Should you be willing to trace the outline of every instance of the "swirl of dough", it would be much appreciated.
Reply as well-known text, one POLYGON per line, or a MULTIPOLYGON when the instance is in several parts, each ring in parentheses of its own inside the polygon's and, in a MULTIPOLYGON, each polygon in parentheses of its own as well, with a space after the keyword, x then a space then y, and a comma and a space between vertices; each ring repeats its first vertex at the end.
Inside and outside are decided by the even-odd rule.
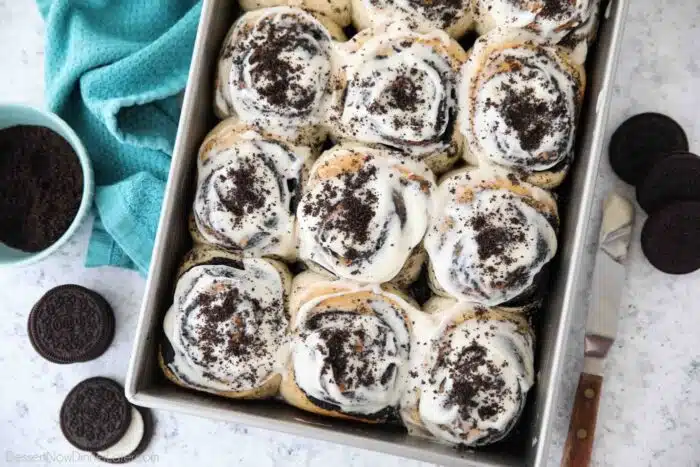
POLYGON ((322 20, 298 8, 282 7, 272 7, 246 13, 235 23, 224 42, 219 61, 215 97, 215 110, 220 117, 237 116, 240 120, 296 143, 307 144, 317 143, 323 136, 320 127, 328 102, 330 91, 329 87, 333 66, 332 37, 322 20))
MULTIPOLYGON (((420 243, 428 226, 432 193, 435 188, 434 176, 424 163, 404 158, 396 151, 344 143, 327 151, 313 165, 306 189, 298 207, 299 257, 313 269, 326 271, 340 277, 366 283, 379 283, 391 281, 398 275, 420 243)), ((420 269, 420 262, 411 262, 411 271, 404 271, 414 280, 420 269)))
POLYGON ((437 316, 432 317, 439 323, 421 344, 414 344, 415 351, 410 364, 409 377, 401 404, 401 416, 412 434, 433 436, 443 442, 468 446, 479 446, 493 443, 505 437, 517 421, 525 405, 527 393, 534 382, 534 339, 530 326, 521 315, 510 313, 497 308, 485 308, 478 305, 437 297, 443 303, 437 316))
POLYGON ((460 68, 466 59, 466 53, 446 33, 439 31, 423 34, 414 33, 406 23, 393 23, 362 31, 344 45, 344 60, 338 75, 331 111, 329 116, 330 128, 336 139, 356 140, 365 143, 378 143, 397 149, 414 158, 424 160, 434 171, 443 172, 454 162, 461 152, 461 137, 456 129, 457 109, 457 80, 460 68))
POLYGON ((194 234, 202 237, 205 242, 238 251, 247 256, 274 256, 292 260, 296 254, 296 242, 294 234, 295 214, 302 187, 307 175, 311 157, 309 148, 294 146, 272 137, 265 136, 229 119, 217 126, 204 141, 198 157, 198 180, 193 212, 197 230, 194 234))
POLYGON ((173 303, 164 320, 164 331, 174 354, 167 365, 179 382, 187 386, 214 393, 251 392, 268 384, 272 378, 280 379, 281 364, 278 353, 285 342, 288 325, 286 303, 291 281, 289 273, 283 265, 272 260, 257 258, 242 258, 237 260, 213 261, 209 264, 198 264, 185 271, 177 282, 173 303))
POLYGON ((320 16, 327 17, 339 26, 343 27, 348 26, 351 22, 351 0, 239 0, 239 4, 245 11, 249 11, 277 6, 291 6, 319 14, 320 16))
POLYGON ((351 282, 336 281, 332 282, 318 282, 299 289, 303 296, 292 311, 290 354, 288 365, 288 378, 282 381, 281 394, 292 405, 318 413, 375 422, 380 422, 395 416, 402 391, 410 350, 410 313, 417 311, 396 292, 376 286, 360 286, 351 282))
POLYGON ((474 12, 477 32, 482 35, 498 27, 526 29, 552 42, 557 42, 570 32, 586 22, 594 13, 599 0, 474 0, 474 12))
POLYGON ((408 23, 417 31, 426 32, 437 29, 446 31, 451 37, 460 38, 472 25, 471 0, 352 0, 352 6, 353 22, 359 31, 371 27, 390 22, 402 21, 408 23))
POLYGON ((557 246, 556 229, 558 225, 557 203, 548 192, 521 180, 513 174, 494 167, 483 167, 478 169, 455 171, 441 182, 436 193, 436 210, 424 241, 430 259, 429 280, 432 289, 440 295, 490 305, 500 305, 523 296, 537 286, 536 278, 541 270, 554 256, 557 246))
POLYGON ((467 142, 467 160, 474 163, 491 163, 528 173, 554 170, 558 164, 566 163, 572 153, 576 124, 585 86, 584 72, 579 66, 570 61, 568 55, 555 46, 544 45, 538 37, 522 30, 496 30, 478 39, 463 69, 463 78, 460 90, 461 109, 460 128, 467 142))

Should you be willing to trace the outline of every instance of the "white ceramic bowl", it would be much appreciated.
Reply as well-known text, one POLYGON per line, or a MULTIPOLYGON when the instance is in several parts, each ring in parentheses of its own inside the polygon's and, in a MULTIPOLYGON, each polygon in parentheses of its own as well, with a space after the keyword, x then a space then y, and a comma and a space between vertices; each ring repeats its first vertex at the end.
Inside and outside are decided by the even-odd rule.
POLYGON ((0 242, 0 267, 31 264, 45 258, 62 246, 75 232, 90 210, 94 192, 94 180, 92 166, 86 150, 80 139, 69 125, 59 117, 51 112, 20 104, 0 104, 0 130, 17 125, 33 125, 47 127, 60 135, 71 145, 80 161, 83 177, 83 190, 81 202, 75 217, 69 227, 59 239, 51 245, 43 250, 36 252, 25 252, 10 247, 0 242))

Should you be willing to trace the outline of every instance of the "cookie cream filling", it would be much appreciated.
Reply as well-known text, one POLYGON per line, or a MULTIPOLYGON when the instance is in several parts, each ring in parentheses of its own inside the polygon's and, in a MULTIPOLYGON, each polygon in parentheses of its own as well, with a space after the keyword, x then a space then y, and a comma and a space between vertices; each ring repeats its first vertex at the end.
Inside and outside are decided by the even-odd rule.
POLYGON ((139 446, 145 433, 145 427, 143 417, 138 409, 131 407, 131 422, 125 433, 117 443, 107 449, 97 452, 98 455, 107 459, 118 459, 127 457, 134 453, 139 446))
POLYGON ((279 352, 285 343, 288 321, 285 309, 285 293, 279 271, 264 259, 242 259, 240 268, 227 265, 205 265, 195 266, 181 276, 176 287, 174 301, 164 320, 164 332, 173 349, 174 356, 171 362, 166 362, 175 375, 186 385, 209 391, 244 391, 259 387, 280 367, 279 352))

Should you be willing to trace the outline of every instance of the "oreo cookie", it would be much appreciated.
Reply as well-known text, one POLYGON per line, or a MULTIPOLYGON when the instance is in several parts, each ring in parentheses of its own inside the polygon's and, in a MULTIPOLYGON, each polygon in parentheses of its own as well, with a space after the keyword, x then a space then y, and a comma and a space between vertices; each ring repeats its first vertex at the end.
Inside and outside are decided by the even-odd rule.
POLYGON ((700 157, 688 152, 672 154, 658 161, 637 186, 636 193, 637 200, 642 208, 649 213, 677 201, 700 201, 700 157))
POLYGON ((423 265, 417 278, 409 287, 408 290, 411 297, 416 300, 417 303, 422 306, 431 297, 432 293, 428 281, 428 265, 423 265))
POLYGON ((621 124, 611 137, 609 149, 609 156, 611 165, 616 174, 623 180, 632 185, 639 183, 653 165, 661 159, 674 152, 688 150, 688 139, 683 129, 679 124, 667 116, 656 113, 644 113, 632 117, 621 124))
POLYGON ((114 335, 115 321, 113 311, 105 299, 95 292, 78 285, 63 285, 50 290, 36 303, 29 315, 28 322, 28 334, 33 347, 40 355, 51 362, 63 364, 92 360, 103 354, 110 345, 114 335))
POLYGON ((94 456, 101 461, 113 464, 120 464, 129 462, 135 459, 147 449, 153 434, 153 418, 150 410, 146 408, 132 406, 132 421, 124 436, 113 446, 103 451, 97 452, 92 452, 94 456))
POLYGON ((126 398, 122 386, 113 380, 103 377, 94 377, 83 381, 73 388, 66 397, 60 409, 60 425, 65 438, 75 447, 82 450, 92 452, 106 450, 119 442, 124 436, 131 424, 132 418, 132 407, 126 398))
POLYGON ((700 201, 681 201, 666 206, 653 212, 644 224, 641 235, 641 242, 642 250, 651 264, 658 269, 669 274, 685 274, 700 269, 700 201))

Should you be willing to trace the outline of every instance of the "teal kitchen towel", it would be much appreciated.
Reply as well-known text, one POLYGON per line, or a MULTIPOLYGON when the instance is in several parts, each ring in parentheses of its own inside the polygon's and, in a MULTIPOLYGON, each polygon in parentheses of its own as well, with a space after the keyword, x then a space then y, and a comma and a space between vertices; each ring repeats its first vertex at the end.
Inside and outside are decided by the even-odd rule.
POLYGON ((201 7, 199 0, 37 0, 38 7, 46 22, 45 66, 46 94, 49 107, 67 121, 83 140, 93 162, 96 184, 95 205, 96 217, 86 259, 86 266, 110 265, 137 269, 142 275, 147 272, 153 247, 179 116, 182 94, 187 78, 201 7))

